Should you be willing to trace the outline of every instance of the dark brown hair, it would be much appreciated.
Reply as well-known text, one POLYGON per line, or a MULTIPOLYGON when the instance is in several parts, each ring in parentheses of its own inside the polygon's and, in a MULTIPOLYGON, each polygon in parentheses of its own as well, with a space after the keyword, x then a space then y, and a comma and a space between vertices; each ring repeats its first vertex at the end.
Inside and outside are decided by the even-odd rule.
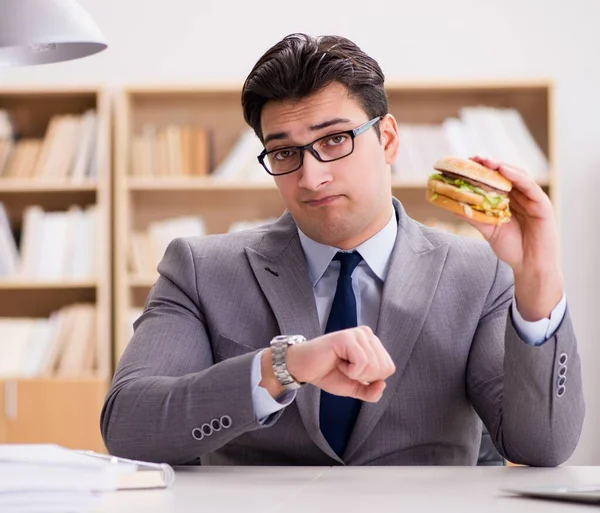
MULTIPOLYGON (((244 119, 262 141, 261 112, 264 105, 270 100, 298 100, 317 92, 333 82, 338 82, 346 86, 351 96, 359 100, 369 119, 387 114, 388 106, 384 85, 384 75, 378 63, 364 52, 352 41, 340 36, 327 36, 313 37, 300 33, 287 36, 267 51, 257 62, 245 81, 242 91, 242 103, 244 119)), ((375 129, 379 137, 379 126, 375 124, 375 129)))

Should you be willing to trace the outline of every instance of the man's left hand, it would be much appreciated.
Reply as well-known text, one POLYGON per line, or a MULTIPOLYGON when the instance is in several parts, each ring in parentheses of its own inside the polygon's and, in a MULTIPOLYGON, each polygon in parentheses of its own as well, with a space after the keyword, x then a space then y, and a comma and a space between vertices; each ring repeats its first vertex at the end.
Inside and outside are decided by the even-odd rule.
POLYGON ((465 218, 466 222, 478 229, 489 243, 496 255, 513 269, 515 280, 515 296, 519 312, 526 321, 535 321, 548 317, 563 295, 563 277, 560 269, 559 240, 554 210, 549 198, 538 184, 522 170, 501 162, 475 156, 472 160, 499 172, 513 184, 513 188, 509 195, 512 218, 510 222, 498 225, 492 225, 476 222, 465 218))

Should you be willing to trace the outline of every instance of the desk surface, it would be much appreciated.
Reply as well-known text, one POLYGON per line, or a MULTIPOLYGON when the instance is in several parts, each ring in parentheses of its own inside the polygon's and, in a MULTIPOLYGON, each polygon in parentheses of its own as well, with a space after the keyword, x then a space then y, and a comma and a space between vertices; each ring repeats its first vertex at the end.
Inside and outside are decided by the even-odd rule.
POLYGON ((589 510, 591 506, 512 497, 502 492, 503 488, 530 486, 565 485, 569 486, 600 485, 600 467, 562 467, 551 469, 518 467, 200 467, 178 469, 174 486, 170 490, 125 491, 105 495, 101 512, 114 513, 197 513, 201 512, 236 513, 312 513, 341 511, 345 513, 422 512, 492 513, 496 512, 551 513, 555 511, 589 510))

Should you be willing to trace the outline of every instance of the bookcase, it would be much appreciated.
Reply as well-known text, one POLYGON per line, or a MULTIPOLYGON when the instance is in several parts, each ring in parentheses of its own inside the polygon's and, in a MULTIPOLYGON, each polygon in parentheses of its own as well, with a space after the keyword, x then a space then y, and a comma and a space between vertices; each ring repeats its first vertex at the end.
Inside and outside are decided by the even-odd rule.
POLYGON ((0 443, 55 443, 79 449, 104 450, 99 428, 99 415, 112 373, 112 331, 111 138, 110 101, 108 93, 101 87, 54 87, 0 87, 0 214, 0 237, 4 237, 0 256, 4 265, 0 273, 0 443), (13 246, 12 258, 5 250, 13 246))
MULTIPOLYGON (((137 317, 157 276, 156 265, 168 239, 197 232, 218 233, 254 224, 279 216, 284 206, 270 177, 256 168, 256 157, 261 148, 244 123, 240 102, 240 84, 219 86, 128 87, 120 91, 115 110, 115 254, 115 361, 120 357, 131 336, 133 319, 137 317), (138 234, 153 230, 154 243, 134 243, 138 234), (199 217, 203 220, 200 229, 193 220, 199 217), (151 253, 151 261, 138 263, 151 253)), ((425 202, 425 183, 435 160, 451 151, 467 158, 475 153, 510 161, 518 158, 521 165, 533 164, 536 179, 555 203, 557 182, 553 153, 553 87, 550 81, 456 83, 388 83, 387 88, 390 111, 400 124, 401 154, 393 167, 393 194, 401 200, 410 215, 422 222, 470 235, 467 225, 457 224, 454 216, 425 202)))

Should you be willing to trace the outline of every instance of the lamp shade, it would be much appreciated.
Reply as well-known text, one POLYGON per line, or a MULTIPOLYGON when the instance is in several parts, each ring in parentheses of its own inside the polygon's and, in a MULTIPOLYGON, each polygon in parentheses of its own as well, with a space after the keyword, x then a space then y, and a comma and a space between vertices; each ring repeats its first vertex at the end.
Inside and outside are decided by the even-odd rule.
POLYGON ((44 64, 71 60, 91 55, 104 50, 107 46, 103 34, 86 11, 74 0, 0 0, 0 66, 20 66, 44 64))

